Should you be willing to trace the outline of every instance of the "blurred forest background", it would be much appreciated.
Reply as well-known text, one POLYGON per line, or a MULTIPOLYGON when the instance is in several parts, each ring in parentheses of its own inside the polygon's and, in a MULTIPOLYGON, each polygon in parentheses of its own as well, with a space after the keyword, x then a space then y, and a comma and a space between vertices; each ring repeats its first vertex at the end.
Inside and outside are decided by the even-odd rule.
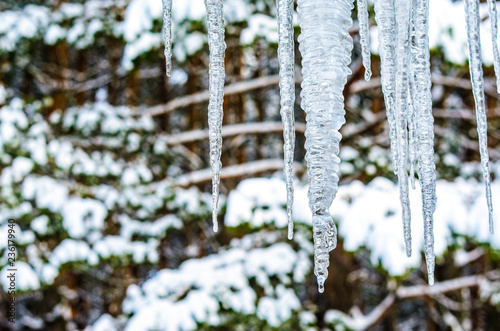
MULTIPOLYGON (((300 108, 300 55, 296 46, 297 76, 295 238, 289 242, 286 237, 285 187, 282 177, 282 132, 279 111, 276 6, 274 0, 226 0, 226 96, 224 102, 223 184, 219 234, 211 232, 207 121, 208 53, 203 0, 173 0, 174 61, 173 76, 166 78, 163 50, 161 0, 2 0, 0 4, 0 330, 182 330, 201 329, 242 330, 300 329, 445 330, 497 330, 500 325, 500 129, 500 112, 494 77, 486 1, 481 6, 484 68, 496 228, 495 235, 488 235, 486 206, 480 168, 473 99, 469 77, 463 5, 461 1, 431 0, 431 36, 438 207, 435 216, 437 265, 435 286, 427 288, 425 265, 422 255, 422 219, 418 185, 412 196, 413 258, 407 259, 404 254, 398 190, 389 155, 388 129, 381 87, 373 2, 369 2, 374 76, 368 83, 364 80, 355 8, 351 33, 355 44, 352 56, 352 72, 345 89, 346 124, 341 131, 341 188, 331 209, 339 228, 339 245, 332 253, 325 293, 319 295, 312 269, 312 239, 305 173, 304 146, 305 115, 300 108), (17 221, 17 323, 7 321, 7 221, 12 218, 17 221)), ((296 23, 296 38, 301 31, 296 23)))

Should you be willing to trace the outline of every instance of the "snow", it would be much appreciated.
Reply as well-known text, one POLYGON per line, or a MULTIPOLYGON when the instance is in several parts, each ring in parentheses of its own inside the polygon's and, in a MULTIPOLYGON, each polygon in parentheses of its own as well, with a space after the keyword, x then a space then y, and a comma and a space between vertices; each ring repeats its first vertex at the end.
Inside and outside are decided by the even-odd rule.
MULTIPOLYGON (((153 22, 161 20, 162 14, 162 1, 148 0, 132 0, 126 5, 123 22, 110 13, 109 6, 125 6, 120 3, 94 1, 83 4, 64 3, 52 12, 42 6, 28 5, 18 10, 7 10, 0 13, 0 52, 14 52, 23 39, 31 39, 41 35, 47 44, 54 45, 57 41, 65 39, 80 49, 92 43, 96 34, 109 28, 116 37, 123 37, 127 42, 122 62, 125 69, 129 70, 133 68, 133 60, 145 52, 163 47, 161 32, 154 32, 153 22)), ((430 48, 441 48, 449 61, 463 65, 467 59, 467 47, 465 25, 463 17, 463 2, 447 0, 430 0, 430 48)), ((240 42, 244 45, 250 44, 257 38, 264 38, 267 42, 274 43, 278 41, 276 18, 260 13, 266 8, 261 8, 257 5, 250 5, 242 0, 227 0, 224 4, 224 16, 227 23, 235 23, 248 20, 248 26, 243 29, 240 42)), ((187 45, 186 40, 189 35, 184 33, 185 23, 191 21, 203 21, 205 17, 205 8, 203 0, 187 0, 174 2, 172 10, 174 54, 178 61, 184 61, 187 55, 201 50, 207 39, 196 38, 196 44, 191 41, 187 45)), ((488 65, 493 64, 493 53, 487 3, 481 3, 481 33, 483 62, 488 65)), ((377 28, 374 24, 371 28, 371 51, 377 55, 378 46, 377 28)), ((296 14, 293 22, 297 26, 296 14)))
MULTIPOLYGON (((40 283, 38 278, 36 274, 29 264, 25 262, 21 261, 15 261, 15 291, 17 292, 32 291, 40 289, 40 283)), ((8 265, 5 265, 0 272, 0 282, 6 294, 9 290, 10 284, 10 279, 6 278, 14 271, 8 270, 12 268, 8 265)))
POLYGON ((185 262, 176 270, 163 269, 141 286, 130 285, 127 290, 127 296, 123 304, 123 311, 132 315, 125 329, 137 331, 155 329, 178 330, 191 330, 196 328, 197 323, 207 323, 212 326, 217 326, 221 321, 224 312, 219 310, 219 306, 244 314, 252 314, 259 310, 263 319, 267 319, 278 326, 292 316, 292 312, 301 306, 294 292, 283 285, 278 285, 275 290, 271 285, 270 277, 275 276, 284 281, 293 273, 294 265, 299 259, 299 255, 287 244, 281 243, 265 248, 246 251, 238 246, 201 259, 192 259, 185 262), (257 296, 247 280, 254 276, 260 284, 265 284, 266 296, 260 299, 256 305, 257 296))
POLYGON ((260 37, 266 40, 271 43, 277 44, 279 39, 278 34, 278 26, 275 18, 262 14, 254 14, 248 18, 248 27, 244 29, 241 34, 240 41, 242 45, 248 45, 252 43, 256 38, 260 37))
POLYGON ((162 217, 158 219, 153 222, 146 222, 129 219, 128 215, 119 215, 119 221, 121 225, 120 231, 120 235, 126 238, 130 239, 136 234, 159 238, 165 234, 167 230, 173 228, 178 229, 182 229, 182 221, 174 215, 167 215, 162 217))
POLYGON ((29 175, 22 183, 22 195, 25 200, 34 200, 37 207, 41 209, 48 209, 53 212, 59 212, 64 205, 68 197, 68 189, 56 180, 47 176, 37 177, 33 175, 29 175))
POLYGON ((284 227, 287 223, 287 215, 283 212, 286 205, 286 189, 285 184, 281 179, 277 178, 267 179, 263 178, 247 179, 240 183, 236 189, 232 191, 228 197, 227 208, 227 212, 225 218, 225 224, 228 226, 236 226, 242 224, 242 222, 252 222, 252 226, 259 227, 272 223, 279 227, 284 227))
MULTIPOLYGON (((404 247, 399 201, 399 193, 397 185, 384 177, 377 177, 366 185, 356 180, 346 185, 342 185, 330 209, 332 215, 338 223, 339 235, 344 239, 344 249, 352 252, 364 247, 370 250, 371 261, 375 265, 379 264, 392 275, 401 275, 421 264, 420 254, 413 254, 411 258, 406 258, 404 247)), ((434 216, 434 232, 436 257, 442 256, 449 245, 453 233, 475 238, 480 242, 488 243, 495 248, 500 248, 500 237, 488 234, 488 212, 483 194, 483 184, 472 179, 457 178, 454 183, 439 179, 437 186, 438 203, 434 216)), ((228 196, 225 226, 236 227, 246 223, 258 228, 267 223, 272 223, 281 228, 286 228, 286 211, 283 206, 284 202, 284 181, 275 178, 265 179, 245 179, 228 196), (263 201, 274 214, 264 221, 261 210, 263 201)), ((412 206, 412 248, 414 252, 423 251, 423 219, 421 211, 422 202, 420 195, 420 188, 417 180, 417 190, 410 190, 410 202, 412 206)), ((296 185, 294 212, 295 222, 310 224, 311 214, 308 209, 307 186, 296 185)), ((492 182, 493 204, 500 205, 500 180, 492 182)), ((495 210, 495 218, 500 220, 500 212, 495 210)), ((495 230, 500 232, 500 227, 496 221, 495 230)))
POLYGON ((52 252, 49 259, 50 264, 56 268, 58 268, 66 263, 80 261, 84 262, 87 261, 90 265, 95 265, 95 255, 91 250, 88 244, 84 241, 80 241, 72 239, 64 239, 52 252))
POLYGON ((42 215, 37 217, 31 221, 30 226, 34 231, 41 235, 46 235, 49 230, 48 226, 49 224, 49 217, 46 215, 42 215))
POLYGON ((91 326, 89 331, 115 331, 119 330, 115 327, 113 317, 108 314, 104 314, 91 326))
POLYGON ((300 302, 292 289, 286 289, 283 285, 278 285, 276 289, 276 294, 277 298, 268 297, 264 297, 259 300, 257 311, 257 316, 261 319, 267 321, 268 324, 273 327, 278 327, 285 321, 290 320, 292 311, 300 308, 301 306, 300 302))
POLYGON ((107 214, 107 210, 103 203, 97 200, 94 200, 89 198, 83 199, 79 197, 72 197, 64 203, 61 213, 63 217, 63 225, 70 237, 80 239, 88 236, 93 231, 97 231, 100 233, 104 226, 104 221, 107 214))
MULTIPOLYGON (((457 64, 465 64, 468 58, 467 37, 464 15, 463 1, 439 0, 433 0, 429 2, 429 41, 431 49, 441 48, 443 51, 447 60, 457 64)), ((489 65, 493 65, 493 51, 491 41, 490 21, 488 18, 488 7, 487 3, 481 3, 480 8, 481 18, 480 29, 483 63, 489 65)), ((378 32, 376 26, 372 26, 370 30, 371 40, 371 52, 378 55, 378 32)))
POLYGON ((95 242, 93 249, 101 258, 108 259, 114 256, 117 257, 130 255, 135 263, 141 263, 148 261, 155 264, 158 260, 158 255, 157 251, 158 241, 155 239, 150 239, 146 242, 140 241, 131 241, 121 236, 107 236, 95 242))

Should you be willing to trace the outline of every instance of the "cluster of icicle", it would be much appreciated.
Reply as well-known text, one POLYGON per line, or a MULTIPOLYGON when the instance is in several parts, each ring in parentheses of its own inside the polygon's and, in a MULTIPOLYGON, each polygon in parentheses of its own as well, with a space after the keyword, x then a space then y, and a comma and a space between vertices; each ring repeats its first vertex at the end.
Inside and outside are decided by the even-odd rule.
MULTIPOLYGON (((222 134, 223 108, 225 73, 225 67, 224 63, 226 46, 224 38, 225 34, 223 14, 223 0, 205 0, 209 50, 209 95, 208 117, 209 131, 210 157, 210 163, 212 174, 212 210, 213 228, 214 232, 218 232, 218 210, 220 179, 221 168, 222 134)), ((166 72, 167 76, 171 76, 172 38, 171 28, 172 24, 172 0, 163 0, 163 15, 166 67, 166 72)))
MULTIPOLYGON (((430 285, 434 283, 434 258, 433 216, 436 206, 436 179, 434 159, 434 141, 429 50, 429 0, 375 0, 375 17, 379 32, 379 51, 381 59, 381 81, 387 112, 393 169, 399 181, 406 255, 411 256, 411 223, 409 199, 409 185, 415 188, 415 171, 420 182, 423 205, 424 233, 424 249, 430 285)), ((343 91, 349 74, 353 42, 348 31, 352 24, 351 14, 354 0, 296 0, 301 33, 298 38, 302 61, 302 76, 301 106, 306 113, 306 155, 309 183, 308 197, 312 216, 314 247, 314 269, 320 293, 324 291, 324 283, 328 275, 329 253, 337 245, 337 230, 329 211, 338 189, 340 128, 345 122, 345 115, 343 91)), ((210 162, 212 173, 213 219, 214 232, 218 230, 217 219, 221 164, 221 136, 225 72, 224 67, 224 44, 223 0, 205 0, 210 55, 209 84, 210 97, 208 110, 210 151, 210 162)), ((295 140, 294 117, 295 91, 294 63, 293 0, 277 0, 281 112, 284 138, 284 170, 287 192, 288 237, 293 238, 292 204, 293 200, 293 161, 295 140)), ((490 232, 493 233, 493 225, 490 180, 488 165, 487 135, 484 88, 479 30, 479 0, 465 0, 465 12, 469 46, 470 70, 476 107, 477 126, 489 217, 490 232)), ((366 0, 357 0, 360 40, 366 81, 371 78, 369 19, 366 0)), ((171 75, 171 20, 172 0, 162 0, 164 11, 164 32, 167 75, 171 75)), ((500 93, 500 56, 497 44, 497 14, 495 0, 488 0, 490 12, 495 71, 497 75, 497 86, 500 93)))

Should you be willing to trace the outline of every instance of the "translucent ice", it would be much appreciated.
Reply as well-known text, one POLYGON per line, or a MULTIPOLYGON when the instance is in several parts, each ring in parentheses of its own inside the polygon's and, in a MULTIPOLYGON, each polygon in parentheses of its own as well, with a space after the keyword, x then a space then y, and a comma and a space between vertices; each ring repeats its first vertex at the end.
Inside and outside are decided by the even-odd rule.
POLYGON ((473 93, 475 101, 476 114, 478 135, 482 168, 486 191, 486 196, 489 213, 489 224, 490 232, 493 233, 493 218, 489 164, 489 159, 487 143, 487 122, 485 106, 484 85, 482 66, 481 46, 480 35, 480 25, 479 0, 464 0, 469 50, 469 63, 471 80, 473 88, 473 93))
POLYGON ((329 252, 337 246, 337 230, 330 214, 329 209, 338 189, 339 154, 339 143, 341 139, 340 128, 345 122, 343 90, 348 76, 351 72, 348 66, 351 61, 351 52, 354 45, 347 29, 352 25, 351 12, 354 0, 315 0, 298 0, 298 10, 301 33, 299 37, 299 47, 302 57, 302 107, 306 113, 306 158, 308 169, 309 191, 308 190, 309 204, 313 215, 314 255, 314 272, 317 278, 319 291, 324 292, 324 283, 328 275, 329 252))
POLYGON ((284 171, 287 193, 288 238, 293 239, 293 223, 292 212, 293 196, 294 192, 293 187, 293 166, 295 139, 295 119, 294 115, 295 93, 294 58, 294 47, 293 12, 294 0, 277 0, 278 24, 279 39, 278 46, 278 53, 280 68, 280 82, 281 114, 283 127, 284 145, 284 171))
POLYGON ((434 119, 432 113, 432 105, 429 42, 428 32, 429 28, 428 24, 429 12, 429 0, 414 0, 413 4, 415 29, 413 50, 413 69, 415 81, 414 89, 415 95, 415 100, 420 100, 414 104, 416 130, 416 134, 418 141, 417 145, 418 167, 418 174, 421 188, 423 205, 424 233, 424 249, 427 267, 429 284, 434 284, 434 268, 435 264, 434 247, 433 222, 433 216, 436 206, 436 179, 434 157, 434 134, 433 127, 434 119))
POLYGON ((171 32, 172 22, 172 0, 163 0, 163 32, 164 36, 165 48, 164 52, 166 60, 166 74, 169 78, 171 75, 172 67, 171 63, 172 51, 172 36, 171 32))
POLYGON ((208 112, 210 151, 210 162, 212 174, 212 198, 213 228, 216 233, 218 230, 218 224, 217 220, 218 210, 221 163, 222 135, 221 137, 223 114, 224 84, 225 78, 225 72, 224 61, 226 45, 224 39, 225 32, 224 31, 223 8, 222 0, 205 0, 207 15, 208 41, 210 54, 209 59, 209 92, 210 94, 208 112))

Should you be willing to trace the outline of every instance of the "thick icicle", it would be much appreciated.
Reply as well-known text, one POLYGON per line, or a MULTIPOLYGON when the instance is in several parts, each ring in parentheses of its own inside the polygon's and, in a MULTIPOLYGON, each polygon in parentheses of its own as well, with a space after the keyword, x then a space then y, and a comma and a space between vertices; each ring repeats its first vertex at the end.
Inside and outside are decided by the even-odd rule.
POLYGON ((396 83, 395 94, 396 103, 394 113, 396 128, 396 145, 398 157, 397 172, 399 183, 402 212, 404 236, 407 256, 411 256, 411 216, 409 198, 409 189, 407 168, 408 158, 408 131, 407 124, 408 112, 409 68, 410 52, 409 41, 410 19, 410 2, 407 0, 395 0, 396 16, 396 83))
POLYGON ((306 158, 308 169, 309 191, 308 190, 309 203, 313 216, 314 258, 315 264, 314 269, 320 293, 324 291, 324 283, 328 275, 329 253, 337 245, 337 230, 329 211, 331 205, 338 189, 339 154, 339 143, 341 139, 340 128, 345 122, 343 90, 350 72, 349 66, 353 44, 347 29, 352 25, 351 12, 354 0, 298 0, 298 9, 301 34, 298 39, 300 44, 299 49, 302 55, 302 107, 306 113, 306 158))
POLYGON ((381 59, 381 76, 382 90, 384 95, 386 110, 389 126, 393 170, 397 175, 398 161, 397 140, 396 136, 395 111, 395 75, 396 71, 395 64, 396 60, 395 51, 395 33, 396 29, 394 0, 375 0, 375 18, 378 26, 379 42, 379 52, 381 59))
POLYGON ((163 0, 163 32, 164 36, 165 48, 164 52, 166 60, 166 74, 169 78, 171 75, 172 67, 171 63, 172 51, 172 36, 171 32, 172 22, 172 0, 163 0))
POLYGON ((222 135, 221 137, 223 114, 223 108, 224 88, 225 74, 224 59, 226 46, 224 40, 224 33, 223 6, 222 0, 205 0, 207 15, 208 40, 210 53, 209 58, 209 90, 210 96, 208 110, 209 137, 210 145, 210 163, 212 174, 212 198, 213 228, 214 232, 218 232, 218 224, 217 219, 219 194, 221 163, 222 135))
POLYGON ((498 47, 498 18, 497 13, 496 0, 488 0, 490 20, 490 26, 491 30, 493 51, 494 59, 494 68, 496 77, 497 91, 500 94, 500 55, 498 47))
POLYGON ((370 80, 372 74, 371 69, 371 59, 369 27, 369 17, 367 8, 367 4, 366 0, 357 0, 357 14, 359 25, 360 40, 362 52, 363 65, 365 69, 365 75, 364 77, 366 81, 370 80))
POLYGON ((284 174, 286 183, 287 197, 288 239, 293 239, 293 226, 292 209, 294 189, 293 188, 293 166, 295 139, 295 119, 294 115, 295 93, 294 58, 294 42, 293 17, 293 0, 277 0, 278 24, 279 40, 278 53, 280 68, 280 88, 281 108, 280 112, 282 119, 284 143, 284 174))
POLYGON ((478 135, 482 168, 486 191, 486 196, 489 213, 489 227, 490 233, 493 233, 493 217, 491 191, 489 167, 489 160, 487 142, 487 122, 485 104, 484 88, 480 36, 480 27, 479 0, 465 0, 465 11, 469 50, 469 63, 471 80, 475 102, 478 135))
POLYGON ((415 15, 415 36, 412 52, 414 56, 413 68, 415 81, 414 89, 415 95, 415 100, 420 100, 414 104, 416 131, 418 141, 417 145, 418 165, 418 174, 421 187, 423 206, 424 232, 424 249, 428 274, 428 281, 431 286, 434 282, 434 268, 435 264, 434 247, 433 222, 433 216, 436 206, 436 179, 434 157, 434 134, 433 127, 434 119, 432 113, 431 76, 430 69, 429 36, 428 38, 429 0, 413 0, 413 8, 415 15))

